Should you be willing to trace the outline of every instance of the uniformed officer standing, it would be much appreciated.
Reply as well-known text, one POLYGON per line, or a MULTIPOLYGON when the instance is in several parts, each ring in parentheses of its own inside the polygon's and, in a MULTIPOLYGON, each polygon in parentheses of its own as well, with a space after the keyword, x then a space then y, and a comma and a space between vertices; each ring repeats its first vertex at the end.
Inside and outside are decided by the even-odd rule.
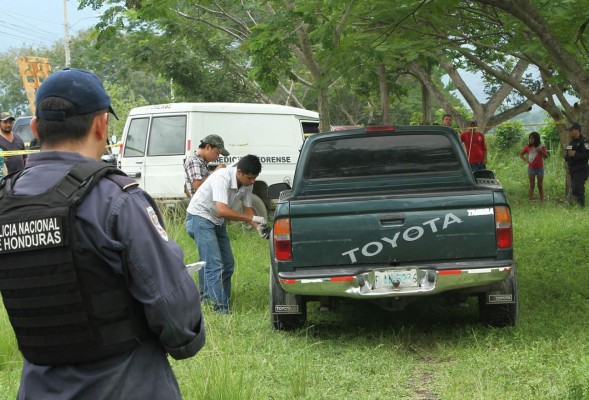
POLYGON ((578 204, 583 208, 585 204, 585 189, 584 185, 587 180, 588 176, 589 142, 581 133, 581 127, 579 123, 574 122, 567 129, 569 136, 572 140, 565 150, 565 157, 571 177, 572 194, 578 204))
POLYGON ((88 71, 67 69, 53 73, 42 83, 36 95, 36 116, 31 126, 41 142, 41 152, 31 156, 23 172, 5 180, 0 196, 0 290, 24 360, 18 399, 178 399, 182 396, 166 354, 180 360, 194 356, 205 344, 205 328, 198 291, 184 264, 182 250, 167 234, 156 203, 132 179, 122 175, 114 166, 96 161, 102 155, 108 134, 109 113, 116 117, 107 94, 98 78, 88 71))

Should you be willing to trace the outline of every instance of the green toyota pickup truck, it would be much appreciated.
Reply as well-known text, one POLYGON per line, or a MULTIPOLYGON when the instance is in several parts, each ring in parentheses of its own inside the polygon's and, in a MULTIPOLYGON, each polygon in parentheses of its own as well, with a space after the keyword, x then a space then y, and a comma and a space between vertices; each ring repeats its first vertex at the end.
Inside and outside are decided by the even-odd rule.
POLYGON ((319 301, 326 305, 336 298, 349 298, 374 302, 386 309, 399 310, 412 301, 422 296, 440 296, 457 303, 463 303, 470 297, 477 297, 481 322, 496 326, 515 325, 518 314, 516 268, 514 260, 511 212, 505 193, 490 170, 471 172, 464 150, 455 132, 441 126, 369 126, 350 130, 317 134, 308 138, 302 146, 292 186, 285 184, 272 185, 268 190, 280 193, 270 240, 270 300, 272 326, 277 329, 295 329, 304 325, 307 318, 307 301, 319 301))

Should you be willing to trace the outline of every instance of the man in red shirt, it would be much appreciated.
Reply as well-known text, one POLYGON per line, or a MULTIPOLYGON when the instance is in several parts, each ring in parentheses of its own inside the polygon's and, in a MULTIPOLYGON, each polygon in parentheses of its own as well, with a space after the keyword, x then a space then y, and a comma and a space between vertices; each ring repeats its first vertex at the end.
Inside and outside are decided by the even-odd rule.
POLYGON ((476 121, 473 120, 468 123, 468 129, 461 133, 460 137, 466 151, 471 169, 474 173, 474 171, 486 169, 487 155, 487 148, 485 142, 484 134, 480 131, 476 131, 476 121))

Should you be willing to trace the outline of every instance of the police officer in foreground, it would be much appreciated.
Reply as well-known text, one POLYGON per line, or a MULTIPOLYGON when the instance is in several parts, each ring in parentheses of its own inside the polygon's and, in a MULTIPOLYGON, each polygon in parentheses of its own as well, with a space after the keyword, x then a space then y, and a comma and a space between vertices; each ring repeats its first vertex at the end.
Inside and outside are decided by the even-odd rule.
POLYGON ((182 250, 167 234, 159 211, 152 198, 112 165, 97 161, 102 154, 107 140, 109 114, 117 118, 100 80, 90 72, 76 69, 67 69, 53 73, 42 83, 36 95, 36 116, 31 125, 41 144, 41 153, 32 154, 23 172, 7 177, 0 186, 0 288, 24 361, 17 399, 180 399, 180 390, 167 357, 182 359, 194 356, 205 344, 205 330, 198 291, 184 264, 182 250))
POLYGON ((588 176, 589 142, 581 133, 581 127, 579 123, 574 122, 567 129, 569 136, 572 140, 565 148, 565 157, 571 177, 572 194, 578 204, 583 208, 585 204, 585 189, 584 185, 587 180, 588 176))

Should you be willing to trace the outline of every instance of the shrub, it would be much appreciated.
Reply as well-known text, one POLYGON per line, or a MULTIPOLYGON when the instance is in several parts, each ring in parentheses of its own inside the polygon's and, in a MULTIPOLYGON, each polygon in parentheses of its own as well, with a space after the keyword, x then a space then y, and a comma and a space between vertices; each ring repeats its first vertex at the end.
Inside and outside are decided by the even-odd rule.
POLYGON ((540 136, 541 134, 542 141, 549 150, 553 149, 557 149, 560 147, 560 143, 559 134, 557 130, 553 118, 546 118, 544 121, 545 125, 539 130, 540 136))
POLYGON ((527 142, 525 134, 525 130, 522 123, 518 121, 506 121, 495 128, 493 143, 498 150, 510 150, 515 147, 519 147, 527 142))

